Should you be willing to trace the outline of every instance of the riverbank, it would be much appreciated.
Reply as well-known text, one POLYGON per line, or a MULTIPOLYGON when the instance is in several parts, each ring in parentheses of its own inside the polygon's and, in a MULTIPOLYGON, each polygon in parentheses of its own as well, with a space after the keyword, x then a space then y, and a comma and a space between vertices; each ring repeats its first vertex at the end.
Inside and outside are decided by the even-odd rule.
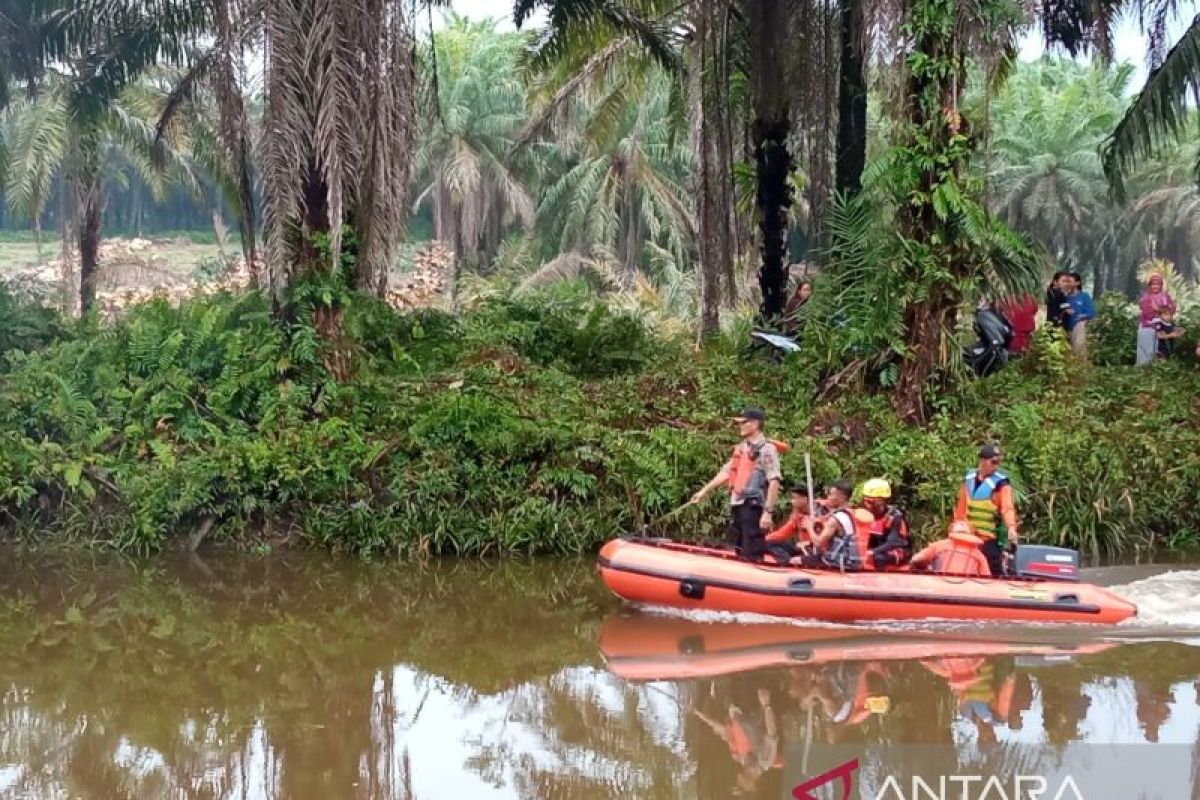
MULTIPOLYGON (((151 551, 169 544, 229 543, 241 546, 318 546, 365 555, 581 553, 678 507, 716 468, 734 441, 727 415, 751 401, 768 409, 770 434, 793 445, 783 464, 789 479, 803 476, 803 452, 812 452, 817 481, 888 475, 921 537, 942 531, 963 472, 984 438, 1004 443, 1028 538, 1100 553, 1164 548, 1187 551, 1200 545, 1200 513, 1194 490, 1200 478, 1200 371, 1184 361, 1140 370, 1128 367, 1077 368, 1055 342, 1040 339, 1033 357, 988 379, 963 382, 952 395, 935 400, 936 416, 922 431, 898 424, 882 393, 847 389, 834 401, 815 403, 812 365, 744 360, 736 332, 696 354, 688 341, 656 336, 637 319, 569 290, 481 301, 460 318, 430 310, 398 314, 382 304, 359 300, 343 316, 344 334, 332 351, 309 324, 275 325, 265 300, 253 294, 218 294, 182 304, 147 303, 110 326, 64 320, 8 302, 0 337, 6 356, 0 388, 0 494, 9 536, 151 551), (340 383, 331 378, 329 365, 354 376, 340 383)), ((724 515, 716 499, 650 530, 688 537, 717 535, 724 515)))

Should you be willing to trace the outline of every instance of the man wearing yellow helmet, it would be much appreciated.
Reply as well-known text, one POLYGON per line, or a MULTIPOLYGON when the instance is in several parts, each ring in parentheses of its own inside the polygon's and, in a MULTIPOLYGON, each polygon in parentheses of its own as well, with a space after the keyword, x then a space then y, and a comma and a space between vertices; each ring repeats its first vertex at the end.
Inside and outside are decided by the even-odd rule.
POLYGON ((889 481, 881 478, 873 478, 864 483, 862 489, 862 505, 873 517, 869 542, 870 556, 877 570, 899 567, 907 563, 912 556, 912 547, 904 512, 890 503, 892 491, 889 481))

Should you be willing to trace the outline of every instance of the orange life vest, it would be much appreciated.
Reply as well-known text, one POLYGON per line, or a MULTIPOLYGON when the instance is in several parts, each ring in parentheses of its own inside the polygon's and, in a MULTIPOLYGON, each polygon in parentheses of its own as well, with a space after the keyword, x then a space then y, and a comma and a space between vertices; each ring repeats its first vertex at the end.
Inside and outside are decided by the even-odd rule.
POLYGON ((736 760, 743 760, 750 755, 753 750, 753 745, 749 736, 743 725, 734 717, 725 725, 728 745, 732 754, 736 760))
POLYGON ((887 553, 888 566, 899 566, 905 563, 912 557, 912 546, 906 520, 902 512, 894 506, 889 505, 880 517, 872 521, 870 547, 874 548, 883 545, 894 520, 899 520, 899 531, 903 545, 891 548, 887 553))
POLYGON ((759 464, 759 459, 763 445, 771 443, 780 455, 788 451, 789 447, 785 442, 767 439, 757 444, 742 442, 734 447, 732 457, 732 468, 728 481, 728 485, 734 499, 741 502, 752 501, 764 502, 766 498, 767 479, 759 464))
POLYGON ((953 536, 935 544, 935 554, 929 565, 930 571, 935 572, 966 575, 990 575, 990 568, 985 557, 977 545, 965 540, 957 539, 953 536))

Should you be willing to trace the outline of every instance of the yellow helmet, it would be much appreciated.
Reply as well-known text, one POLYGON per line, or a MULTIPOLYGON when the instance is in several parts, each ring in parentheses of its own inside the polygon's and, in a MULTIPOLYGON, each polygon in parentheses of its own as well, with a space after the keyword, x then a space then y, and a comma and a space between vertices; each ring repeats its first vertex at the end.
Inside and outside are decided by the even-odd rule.
POLYGON ((887 499, 891 498, 892 494, 891 486, 887 480, 880 478, 873 478, 864 483, 862 489, 862 496, 865 498, 878 498, 887 499))

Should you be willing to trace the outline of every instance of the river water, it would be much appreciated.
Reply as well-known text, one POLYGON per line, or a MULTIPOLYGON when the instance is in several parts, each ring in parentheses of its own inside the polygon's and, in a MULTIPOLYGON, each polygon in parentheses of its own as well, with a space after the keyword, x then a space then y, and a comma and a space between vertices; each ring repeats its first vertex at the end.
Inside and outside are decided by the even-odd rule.
POLYGON ((148 561, 3 551, 0 561, 0 798, 791 798, 821 748, 846 747, 881 764, 880 746, 946 748, 958 755, 988 746, 1049 749, 1112 744, 1178 754, 1165 797, 1194 798, 1200 777, 1200 571, 1186 567, 1123 567, 1089 572, 1087 579, 1115 586, 1144 610, 1138 621, 1109 629, 919 625, 852 627, 626 609, 598 583, 591 561, 414 565, 366 564, 317 554, 165 556, 148 561))

